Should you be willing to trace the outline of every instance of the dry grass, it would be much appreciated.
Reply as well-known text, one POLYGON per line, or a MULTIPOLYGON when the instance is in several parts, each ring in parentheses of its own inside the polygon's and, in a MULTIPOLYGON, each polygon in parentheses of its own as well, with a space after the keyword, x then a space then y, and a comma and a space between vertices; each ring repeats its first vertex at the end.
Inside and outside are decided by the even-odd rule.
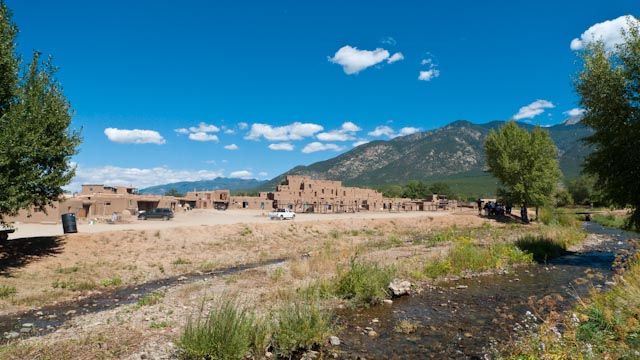
POLYGON ((147 281, 199 271, 206 272, 231 266, 278 258, 289 258, 287 262, 227 276, 215 277, 168 289, 162 299, 152 306, 128 306, 71 320, 69 331, 60 330, 44 337, 42 346, 33 342, 11 344, 3 350, 6 358, 125 358, 145 350, 157 353, 178 337, 187 317, 200 309, 207 311, 216 293, 231 292, 243 303, 250 304, 258 314, 267 312, 296 291, 309 285, 312 281, 334 277, 338 266, 355 257, 384 264, 407 263, 441 250, 413 244, 415 239, 437 227, 449 226, 453 223, 480 224, 478 216, 425 218, 392 219, 352 219, 306 222, 278 222, 255 224, 241 224, 135 231, 119 231, 95 234, 79 234, 67 237, 61 252, 52 256, 40 258, 20 268, 11 269, 10 276, 3 279, 3 285, 16 288, 16 293, 9 298, 0 300, 0 313, 11 313, 104 290, 102 285, 92 290, 53 289, 52 283, 57 280, 79 279, 97 284, 109 279, 122 278, 122 285, 133 285, 147 281), (97 328, 108 329, 119 336, 101 339, 110 332, 99 333, 85 324, 100 324, 97 328), (71 349, 77 356, 66 356, 65 349, 71 349), (159 328, 152 324, 168 324, 159 328))

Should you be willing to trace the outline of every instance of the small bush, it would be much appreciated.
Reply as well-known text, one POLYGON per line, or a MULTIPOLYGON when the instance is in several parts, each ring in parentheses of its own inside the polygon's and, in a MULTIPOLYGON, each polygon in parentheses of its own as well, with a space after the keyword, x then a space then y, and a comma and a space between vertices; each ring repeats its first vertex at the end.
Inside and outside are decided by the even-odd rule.
POLYGON ((83 281, 77 282, 73 280, 57 280, 53 282, 52 287, 57 289, 57 288, 75 291, 92 290, 98 287, 95 282, 89 281, 83 281))
POLYGON ((119 277, 113 277, 115 278, 104 280, 101 284, 105 287, 114 286, 118 286, 122 284, 122 279, 119 277))
POLYGON ((548 259, 560 256, 565 249, 566 251, 566 246, 551 239, 542 236, 526 235, 526 236, 516 241, 516 246, 523 251, 532 254, 534 260, 540 262, 545 261, 548 259))
POLYGON ((166 328, 168 325, 169 324, 165 321, 161 321, 163 322, 153 322, 150 324, 150 328, 157 329, 166 328))
POLYGON ((276 314, 276 327, 273 334, 273 341, 274 351, 281 356, 289 357, 296 351, 300 349, 310 349, 315 346, 321 344, 332 329, 331 315, 328 311, 322 310, 317 304, 299 301, 294 301, 280 308, 276 314))
POLYGON ((219 299, 206 318, 199 317, 194 320, 189 319, 183 334, 179 341, 182 352, 181 356, 183 359, 238 360, 244 359, 251 349, 252 344, 255 339, 253 335, 254 315, 247 310, 240 307, 229 299, 219 299))
POLYGON ((179 257, 179 258, 173 261, 172 264, 175 265, 180 265, 191 264, 191 261, 187 259, 184 259, 179 257))
POLYGON ((502 242, 496 242, 486 245, 474 244, 471 238, 461 236, 455 239, 453 246, 445 258, 431 261, 425 265, 424 270, 425 275, 432 278, 439 278, 451 274, 459 275, 468 272, 474 272, 501 269, 514 264, 525 263, 530 263, 532 259, 531 255, 525 253, 510 243, 502 242))
POLYGON ((580 227, 580 221, 576 218, 574 214, 569 213, 565 212, 560 209, 542 208, 539 212, 539 221, 546 225, 558 225, 568 227, 580 227))
POLYGON ((271 278, 272 280, 277 282, 278 281, 286 274, 286 270, 284 268, 280 267, 279 267, 275 269, 271 275, 271 278))
POLYGON ((372 263, 363 263, 352 260, 351 265, 348 271, 339 271, 338 277, 335 287, 336 295, 342 298, 352 300, 355 305, 362 305, 366 306, 380 303, 389 296, 388 286, 395 274, 396 270, 394 267, 387 267, 372 263))
POLYGON ((0 285, 0 298, 6 298, 16 294, 17 291, 15 287, 0 285))
POLYGON ((161 291, 155 291, 151 293, 144 296, 138 300, 137 304, 136 304, 138 308, 144 306, 149 306, 157 304, 161 302, 165 295, 165 293, 161 291))
POLYGON ((77 266, 71 266, 73 267, 59 268, 56 271, 59 273, 64 274, 68 274, 77 272, 79 269, 79 267, 77 266))

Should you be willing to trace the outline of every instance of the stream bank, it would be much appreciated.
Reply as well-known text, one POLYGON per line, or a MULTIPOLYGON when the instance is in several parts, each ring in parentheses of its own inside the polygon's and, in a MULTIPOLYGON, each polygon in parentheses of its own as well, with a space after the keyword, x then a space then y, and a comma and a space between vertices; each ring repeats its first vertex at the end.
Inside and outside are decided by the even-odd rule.
POLYGON ((546 263, 512 270, 503 274, 463 279, 435 287, 429 287, 421 294, 395 299, 392 305, 383 305, 351 312, 346 310, 340 314, 339 321, 344 330, 340 335, 341 345, 328 350, 348 359, 484 359, 490 352, 495 343, 508 341, 516 336, 519 328, 528 326, 531 321, 538 322, 552 311, 563 312, 571 310, 579 298, 587 296, 592 289, 603 289, 612 284, 613 276, 625 263, 625 259, 635 251, 631 241, 639 235, 615 229, 606 228, 594 223, 585 223, 585 229, 589 234, 585 247, 576 252, 568 252, 546 263))

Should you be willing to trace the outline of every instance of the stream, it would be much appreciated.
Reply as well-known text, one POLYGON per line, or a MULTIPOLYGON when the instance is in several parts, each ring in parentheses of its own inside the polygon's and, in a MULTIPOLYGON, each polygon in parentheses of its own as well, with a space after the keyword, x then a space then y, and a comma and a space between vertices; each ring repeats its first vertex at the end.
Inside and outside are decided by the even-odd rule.
POLYGON ((347 359, 484 359, 494 341, 507 341, 515 336, 515 327, 526 326, 525 318, 529 317, 529 322, 543 318, 551 311, 567 311, 574 307, 578 298, 587 296, 589 291, 595 288, 603 289, 610 284, 615 271, 634 250, 629 239, 638 238, 638 234, 603 227, 595 223, 585 223, 585 230, 603 240, 596 245, 587 247, 578 253, 567 253, 546 263, 511 270, 505 274, 462 279, 440 287, 429 287, 421 294, 394 299, 393 305, 383 305, 357 311, 345 311, 338 317, 343 330, 339 337, 342 343, 332 349, 347 359), (412 331, 404 331, 398 326, 404 320, 405 325, 410 324, 412 331))
MULTIPOLYGON (((577 253, 566 253, 545 263, 513 269, 500 275, 466 278, 427 288, 420 294, 394 299, 392 305, 384 305, 358 310, 343 310, 337 315, 342 331, 339 335, 341 344, 326 350, 349 359, 484 359, 495 341, 507 341, 515 335, 515 328, 521 325, 529 312, 532 321, 543 318, 552 310, 559 312, 570 310, 579 297, 587 296, 589 291, 595 288, 604 289, 610 284, 617 268, 624 265, 624 261, 634 250, 630 239, 638 238, 638 234, 603 227, 595 223, 584 223, 586 231, 601 240, 577 253), (401 332, 398 327, 403 322, 412 326, 411 331, 401 332)), ((249 269, 284 262, 285 258, 229 268, 209 273, 188 274, 94 295, 81 300, 49 306, 23 313, 0 316, 0 345, 13 339, 41 335, 54 331, 74 316, 107 310, 121 305, 135 303, 141 297, 152 292, 210 277, 227 275, 249 269)))
POLYGON ((209 278, 237 273, 246 270, 285 262, 287 259, 274 259, 266 261, 236 266, 205 273, 200 272, 156 280, 132 287, 126 287, 111 291, 104 291, 79 300, 71 301, 65 303, 47 306, 23 313, 0 316, 0 334, 4 335, 0 339, 0 343, 20 337, 40 336, 54 331, 73 317, 85 314, 95 313, 111 309, 119 306, 136 303, 143 296, 175 286, 186 284, 209 278))

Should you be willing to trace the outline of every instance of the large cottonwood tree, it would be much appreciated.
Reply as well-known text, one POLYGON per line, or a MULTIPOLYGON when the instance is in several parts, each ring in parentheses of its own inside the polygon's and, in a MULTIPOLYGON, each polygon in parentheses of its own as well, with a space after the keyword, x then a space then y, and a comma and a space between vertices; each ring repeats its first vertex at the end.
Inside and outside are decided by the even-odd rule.
POLYGON ((38 208, 45 211, 50 204, 59 199, 63 193, 62 186, 69 183, 74 175, 74 169, 70 163, 71 158, 76 152, 81 139, 79 133, 70 129, 72 111, 55 76, 55 68, 49 59, 42 61, 38 52, 34 52, 31 62, 21 70, 22 62, 15 50, 17 28, 11 19, 11 13, 4 3, 0 0, 0 224, 4 223, 5 217, 15 215, 22 209, 38 208))
POLYGON ((595 130, 594 134, 586 138, 586 142, 593 145, 594 151, 586 158, 584 168, 586 172, 597 176, 596 186, 611 203, 620 206, 632 206, 633 210, 630 220, 630 224, 640 228, 640 52, 640 21, 629 21, 628 26, 623 32, 624 42, 610 49, 602 42, 590 43, 582 53, 583 68, 578 74, 575 87, 580 97, 580 103, 585 110, 582 122, 595 130))
POLYGON ((537 211, 538 207, 551 202, 553 193, 562 176, 557 158, 557 149, 547 131, 539 127, 535 127, 531 132, 518 126, 514 121, 510 121, 496 131, 492 130, 486 139, 484 144, 489 172, 493 174, 500 182, 501 188, 498 192, 514 205, 520 205, 524 207, 535 206, 537 211))

